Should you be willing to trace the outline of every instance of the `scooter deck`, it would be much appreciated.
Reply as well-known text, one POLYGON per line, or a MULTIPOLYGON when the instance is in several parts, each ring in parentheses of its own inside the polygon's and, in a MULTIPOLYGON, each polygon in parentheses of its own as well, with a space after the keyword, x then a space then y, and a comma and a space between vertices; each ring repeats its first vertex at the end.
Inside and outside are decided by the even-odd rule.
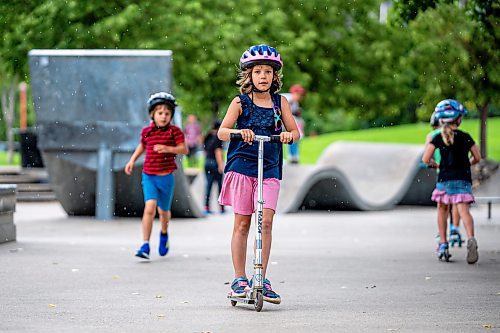
POLYGON ((228 295, 227 298, 231 300, 231 301, 235 301, 239 303, 251 304, 255 304, 255 299, 253 299, 246 297, 237 297, 228 295))

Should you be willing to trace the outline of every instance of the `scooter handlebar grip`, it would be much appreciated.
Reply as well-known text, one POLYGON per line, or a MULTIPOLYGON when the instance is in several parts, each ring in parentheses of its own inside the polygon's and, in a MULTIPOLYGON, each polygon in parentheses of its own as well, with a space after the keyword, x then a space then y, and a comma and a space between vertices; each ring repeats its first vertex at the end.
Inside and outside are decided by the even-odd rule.
MULTIPOLYGON (((271 135, 270 138, 271 138, 270 141, 272 143, 281 143, 280 135, 271 135)), ((293 140, 288 143, 289 145, 293 144, 293 140)))
POLYGON ((233 141, 242 141, 243 139, 242 134, 240 133, 230 133, 230 140, 233 141))
POLYGON ((270 138, 270 142, 273 143, 281 143, 280 136, 278 135, 271 135, 270 138))

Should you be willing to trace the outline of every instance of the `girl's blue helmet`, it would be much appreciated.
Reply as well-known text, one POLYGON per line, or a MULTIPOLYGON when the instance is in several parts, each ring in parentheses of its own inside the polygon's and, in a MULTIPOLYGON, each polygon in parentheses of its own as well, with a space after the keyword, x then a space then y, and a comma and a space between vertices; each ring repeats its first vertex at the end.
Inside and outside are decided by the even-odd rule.
POLYGON ((456 100, 450 99, 445 99, 437 104, 435 108, 434 114, 435 119, 441 123, 450 123, 455 121, 459 118, 467 114, 467 110, 461 103, 456 100))
POLYGON ((439 121, 440 120, 436 119, 436 112, 433 112, 430 118, 430 122, 429 120, 431 126, 435 127, 439 126, 439 121))
POLYGON ((461 114, 461 115, 465 115, 469 112, 468 111, 461 103, 456 100, 452 99, 447 99, 440 101, 435 108, 434 112, 436 113, 446 111, 455 111, 461 114))
POLYGON ((440 122, 450 122, 454 121, 463 115, 463 114, 457 111, 453 110, 447 110, 449 111, 444 111, 436 112, 435 115, 435 120, 439 121, 440 122))

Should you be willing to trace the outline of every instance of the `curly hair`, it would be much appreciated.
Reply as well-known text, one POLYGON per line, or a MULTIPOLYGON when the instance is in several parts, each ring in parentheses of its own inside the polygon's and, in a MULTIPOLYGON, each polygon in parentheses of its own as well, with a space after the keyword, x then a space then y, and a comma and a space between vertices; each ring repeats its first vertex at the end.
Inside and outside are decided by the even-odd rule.
MULTIPOLYGON (((252 71, 255 66, 242 70, 238 68, 238 78, 236 82, 240 87, 239 89, 241 94, 249 94, 252 90, 252 76, 251 78, 252 71)), ((281 70, 277 71, 273 69, 273 81, 271 85, 270 92, 273 93, 280 91, 282 84, 282 75, 281 70)))

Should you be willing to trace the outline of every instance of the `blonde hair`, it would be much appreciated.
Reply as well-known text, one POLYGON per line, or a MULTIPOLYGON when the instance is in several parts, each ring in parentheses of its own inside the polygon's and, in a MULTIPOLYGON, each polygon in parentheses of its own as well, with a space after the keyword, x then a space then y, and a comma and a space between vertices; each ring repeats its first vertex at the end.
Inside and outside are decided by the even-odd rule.
MULTIPOLYGON (((252 71, 255 66, 242 70, 240 68, 238 71, 238 78, 236 82, 240 87, 239 90, 241 94, 249 94, 252 90, 252 71)), ((273 67, 273 81, 271 85, 270 92, 273 93, 277 92, 281 89, 282 85, 282 75, 281 70, 277 71, 273 67)))
POLYGON ((454 141, 454 133, 453 129, 450 125, 452 124, 450 123, 444 123, 442 127, 441 135, 444 143, 447 146, 453 145, 454 141))

